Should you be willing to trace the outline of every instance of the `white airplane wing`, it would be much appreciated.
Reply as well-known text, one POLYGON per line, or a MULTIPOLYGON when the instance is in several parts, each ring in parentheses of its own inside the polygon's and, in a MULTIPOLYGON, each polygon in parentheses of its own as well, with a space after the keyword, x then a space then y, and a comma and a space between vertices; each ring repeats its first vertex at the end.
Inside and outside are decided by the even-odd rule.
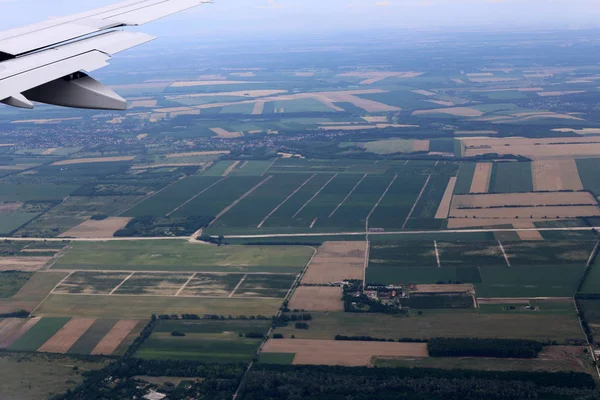
POLYGON ((0 32, 0 103, 23 108, 33 108, 33 101, 62 106, 80 108, 118 110, 126 110, 126 101, 117 94, 89 76, 88 73, 107 65, 112 55, 155 39, 147 34, 122 31, 115 28, 126 26, 137 26, 209 2, 209 0, 130 0, 87 12, 55 19, 21 28, 0 32))

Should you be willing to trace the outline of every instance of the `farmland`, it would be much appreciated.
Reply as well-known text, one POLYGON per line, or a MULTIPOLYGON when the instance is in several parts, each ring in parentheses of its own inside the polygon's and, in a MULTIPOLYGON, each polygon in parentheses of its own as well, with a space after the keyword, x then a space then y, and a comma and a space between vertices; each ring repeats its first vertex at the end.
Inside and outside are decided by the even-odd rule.
MULTIPOLYGON (((50 391, 72 389, 83 371, 116 361, 107 381, 123 393, 137 377, 168 397, 230 398, 239 386, 238 400, 263 397, 244 388, 257 388, 277 371, 317 371, 311 380, 276 381, 263 398, 306 398, 295 386, 324 387, 346 372, 341 366, 434 368, 416 393, 425 399, 441 393, 421 391, 436 374, 469 374, 450 370, 512 371, 511 378, 492 374, 490 380, 472 379, 479 389, 502 377, 501 397, 515 389, 515 376, 524 376, 516 391, 524 398, 596 398, 566 384, 562 394, 530 390, 536 378, 546 382, 579 381, 553 375, 525 375, 532 371, 576 371, 597 376, 586 340, 586 322, 596 343, 600 334, 600 265, 595 251, 600 225, 600 115, 598 111, 598 43, 587 30, 493 33, 387 32, 383 29, 369 35, 276 40, 235 42, 168 39, 154 48, 151 59, 142 52, 115 61, 102 80, 128 100, 131 110, 119 113, 38 107, 29 118, 7 107, 0 114, 0 311, 0 366, 8 369, 0 398, 44 398, 50 391), (429 357, 424 338, 522 338, 546 343, 536 359, 429 357), (193 395, 198 385, 215 391, 193 395)), ((383 398, 379 393, 358 391, 350 397, 383 398)), ((475 398, 465 384, 453 395, 475 398)), ((140 389, 126 398, 144 398, 140 389)), ((386 372, 395 379, 404 369, 386 372)), ((436 389, 451 379, 439 378, 436 389)))
POLYGON ((156 271, 232 272, 298 272, 305 266, 312 253, 312 249, 305 247, 279 246, 254 247, 232 246, 224 248, 199 244, 193 244, 183 241, 150 241, 126 242, 84 243, 77 243, 55 264, 52 269, 82 270, 107 270, 156 271), (91 253, 95 254, 93 260, 87 256, 91 253))
POLYGON ((295 329, 293 325, 275 330, 287 337, 293 335, 299 339, 332 340, 335 335, 360 336, 370 336, 380 338, 418 338, 441 337, 492 337, 543 340, 556 340, 560 342, 571 339, 581 340, 581 334, 575 314, 504 314, 473 311, 449 312, 433 310, 409 317, 393 317, 375 314, 350 314, 338 312, 312 313, 313 317, 308 330, 295 329))
POLYGON ((152 359, 196 360, 197 361, 230 363, 250 361, 258 349, 262 340, 260 336, 247 338, 244 336, 251 334, 265 335, 269 328, 269 321, 245 321, 241 320, 221 321, 187 321, 159 321, 152 334, 136 354, 137 357, 152 359), (172 332, 180 332, 185 336, 173 336, 172 332))

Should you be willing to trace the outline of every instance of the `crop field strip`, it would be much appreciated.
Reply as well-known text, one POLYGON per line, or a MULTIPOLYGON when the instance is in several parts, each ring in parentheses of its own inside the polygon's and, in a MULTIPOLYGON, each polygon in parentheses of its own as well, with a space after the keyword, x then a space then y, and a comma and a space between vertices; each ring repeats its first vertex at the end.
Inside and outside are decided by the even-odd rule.
POLYGON ((230 273, 191 272, 187 271, 178 272, 136 271, 71 271, 70 277, 79 273, 88 278, 92 277, 96 280, 99 275, 113 284, 117 281, 121 281, 116 286, 104 287, 100 290, 91 290, 80 289, 77 285, 86 288, 90 287, 83 277, 75 282, 62 282, 51 291, 49 295, 98 296, 133 296, 201 298, 222 298, 243 297, 245 292, 249 298, 282 298, 282 291, 287 292, 297 278, 298 273, 270 273, 250 272, 242 274, 230 273), (223 290, 228 287, 229 277, 233 278, 234 288, 223 294, 223 290), (222 280, 221 288, 217 288, 219 280, 222 280), (237 294, 238 289, 242 290, 242 294, 237 294), (114 279, 112 275, 119 278, 114 279), (208 292, 213 294, 202 294, 208 292), (220 293, 215 295, 215 291, 220 293))

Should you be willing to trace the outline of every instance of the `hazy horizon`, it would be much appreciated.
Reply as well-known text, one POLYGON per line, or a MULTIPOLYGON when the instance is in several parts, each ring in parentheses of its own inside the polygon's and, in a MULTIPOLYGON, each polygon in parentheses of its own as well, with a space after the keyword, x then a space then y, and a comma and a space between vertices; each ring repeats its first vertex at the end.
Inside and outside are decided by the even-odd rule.
MULTIPOLYGON (((579 0, 575 2, 567 0, 363 0, 329 0, 325 3, 316 0, 216 0, 214 4, 205 5, 151 24, 143 28, 145 32, 167 36, 189 36, 208 35, 222 37, 242 37, 248 35, 276 36, 282 33, 300 35, 310 33, 331 33, 349 31, 363 31, 369 29, 486 29, 490 30, 556 28, 591 28, 600 26, 599 0, 579 0)), ((69 0, 58 0, 51 2, 39 0, 0 0, 0 22, 3 30, 38 22, 49 18, 71 14, 118 2, 114 0, 84 0, 76 2, 69 0)))

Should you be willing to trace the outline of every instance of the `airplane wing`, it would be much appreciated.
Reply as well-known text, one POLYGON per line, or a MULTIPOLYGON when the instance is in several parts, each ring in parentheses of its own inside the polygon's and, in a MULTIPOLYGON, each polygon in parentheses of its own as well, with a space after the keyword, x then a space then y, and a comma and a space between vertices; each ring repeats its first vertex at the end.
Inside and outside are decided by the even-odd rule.
POLYGON ((152 40, 152 35, 122 31, 115 28, 140 25, 212 1, 208 0, 130 0, 91 11, 51 20, 21 28, 0 32, 0 103, 22 108, 34 108, 32 101, 68 107, 111 110, 126 110, 126 101, 117 94, 89 76, 88 73, 107 65, 112 55, 152 40))

